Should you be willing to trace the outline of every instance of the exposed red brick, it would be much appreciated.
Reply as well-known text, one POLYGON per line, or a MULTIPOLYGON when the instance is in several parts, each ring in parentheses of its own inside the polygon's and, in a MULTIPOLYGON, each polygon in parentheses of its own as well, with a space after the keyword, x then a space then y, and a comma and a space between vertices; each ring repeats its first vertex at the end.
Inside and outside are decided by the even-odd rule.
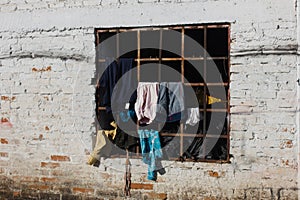
POLYGON ((37 185, 31 185, 27 186, 31 189, 38 190, 47 190, 51 187, 50 186, 44 185, 39 185, 35 184, 37 185))
POLYGON ((140 189, 149 190, 153 190, 153 184, 149 184, 137 183, 131 183, 131 189, 140 189))
POLYGON ((24 176, 13 176, 13 179, 17 181, 24 182, 38 182, 39 180, 39 178, 38 177, 24 176))
POLYGON ((19 191, 14 191, 13 193, 13 197, 20 197, 21 196, 21 192, 19 191))
POLYGON ((289 164, 289 160, 281 160, 281 163, 288 166, 289 164))
POLYGON ((48 131, 51 129, 47 126, 45 126, 45 130, 48 131))
POLYGON ((11 97, 11 98, 7 96, 1 96, 1 100, 6 101, 13 101, 17 98, 15 96, 11 97))
POLYGON ((0 157, 8 157, 8 153, 6 152, 0 152, 0 157))
POLYGON ((49 66, 44 70, 47 71, 51 71, 51 69, 52 71, 51 66, 49 66))
POLYGON ((209 176, 219 178, 220 177, 218 173, 219 172, 215 172, 211 170, 208 171, 209 176))
POLYGON ((286 143, 286 147, 288 148, 292 148, 293 146, 293 141, 292 140, 288 140, 286 143))
POLYGON ((167 194, 163 193, 159 193, 149 192, 144 194, 150 199, 157 199, 166 200, 167 198, 167 194))
POLYGON ((10 121, 6 118, 1 118, 1 123, 6 123, 10 121))
POLYGON ((51 71, 51 66, 47 66, 46 68, 36 69, 38 68, 32 68, 32 72, 40 72, 51 71))
POLYGON ((90 188, 73 188, 73 192, 76 193, 94 193, 94 189, 90 188))
POLYGON ((49 101, 49 97, 48 96, 44 96, 44 98, 45 100, 49 101))
POLYGON ((40 134, 39 137, 36 137, 32 139, 34 140, 38 140, 42 141, 43 139, 43 134, 40 134))
POLYGON ((51 160, 56 161, 70 161, 70 157, 66 156, 58 155, 51 155, 51 160))
POLYGON ((0 123, 1 124, 3 125, 11 128, 13 126, 11 122, 10 124, 10 121, 7 119, 9 118, 3 118, 2 116, 0 123))
POLYGON ((41 167, 52 168, 56 168, 60 166, 59 163, 45 162, 41 162, 41 167))
POLYGON ((1 96, 1 100, 5 101, 9 101, 9 97, 7 96, 1 96))
POLYGON ((56 178, 42 177, 41 180, 43 182, 56 182, 57 180, 57 178, 56 178))
POLYGON ((1 144, 8 144, 8 140, 4 138, 1 138, 0 140, 1 144))

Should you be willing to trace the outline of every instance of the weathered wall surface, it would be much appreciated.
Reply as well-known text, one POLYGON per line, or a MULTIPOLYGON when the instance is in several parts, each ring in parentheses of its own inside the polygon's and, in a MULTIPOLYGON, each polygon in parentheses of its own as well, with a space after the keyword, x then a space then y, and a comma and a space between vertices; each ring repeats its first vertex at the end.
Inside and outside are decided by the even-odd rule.
POLYGON ((135 199, 206 199, 297 199, 298 195, 297 183, 299 122, 296 117, 297 113, 297 51, 298 47, 297 32, 297 9, 295 0, 240 1, 236 0, 168 0, 164 1, 142 0, 137 1, 123 0, 108 1, 92 0, 1 0, 0 5, 0 119, 0 197, 6 199, 38 198, 43 199, 82 199, 123 198, 124 159, 108 159, 102 162, 99 168, 88 166, 84 163, 92 146, 91 137, 94 132, 94 87, 91 83, 95 72, 94 28, 107 27, 227 22, 231 23, 231 145, 230 153, 234 156, 229 164, 163 162, 167 173, 159 178, 157 182, 146 181, 146 166, 139 160, 133 160, 132 194, 135 199))

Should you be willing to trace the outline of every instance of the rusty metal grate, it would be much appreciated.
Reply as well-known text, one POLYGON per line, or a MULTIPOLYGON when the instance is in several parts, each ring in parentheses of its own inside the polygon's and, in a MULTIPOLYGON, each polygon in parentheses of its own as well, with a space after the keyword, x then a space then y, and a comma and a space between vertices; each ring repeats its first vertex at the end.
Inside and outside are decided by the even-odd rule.
MULTIPOLYGON (((205 103, 198 109, 203 113, 202 130, 194 134, 185 131, 183 123, 180 123, 179 133, 160 133, 160 137, 171 137, 178 138, 178 148, 176 153, 169 158, 174 161, 184 155, 184 144, 188 138, 219 138, 217 144, 212 151, 214 155, 202 158, 198 158, 196 161, 213 162, 229 162, 230 136, 230 128, 229 124, 230 106, 229 102, 230 96, 229 86, 230 80, 230 24, 225 23, 223 24, 179 25, 175 26, 149 27, 113 28, 95 29, 96 41, 96 46, 106 39, 117 34, 116 40, 110 45, 115 58, 124 57, 134 58, 137 69, 137 81, 143 81, 142 75, 143 71, 142 64, 149 62, 158 64, 157 75, 157 80, 160 81, 165 77, 159 65, 169 62, 176 66, 181 75, 179 79, 184 85, 193 87, 195 89, 202 88, 204 92, 204 98, 209 92, 207 87, 225 87, 226 93, 226 99, 223 99, 221 104, 217 108, 213 108, 205 103), (180 55, 174 55, 163 51, 163 46, 165 42, 164 33, 170 30, 175 30, 181 34, 181 38, 174 42, 180 47, 180 55), (213 112, 218 113, 226 113, 226 118, 223 126, 221 135, 207 132, 207 128, 210 122, 209 118, 213 112), (136 49, 128 54, 122 54, 122 40, 117 33, 124 33, 128 33, 129 37, 136 49), (185 34, 194 39, 207 51, 192 53, 186 51, 188 44, 185 44, 185 34), (157 39, 152 41, 157 43, 158 49, 140 49, 144 34, 154 34, 153 38, 157 39), (218 81, 210 80, 208 76, 211 64, 215 64, 221 72, 222 81, 218 81), (193 72, 189 65, 190 62, 195 62, 203 71, 203 77, 196 76, 193 72), (226 154, 218 157, 218 152, 226 154), (186 82, 187 79, 192 81, 186 82)), ((96 61, 97 65, 96 74, 97 79, 102 65, 100 64, 105 62, 105 58, 101 54, 101 52, 97 51, 96 61)), ((137 147, 135 156, 138 156, 139 147, 137 147)), ((105 107, 99 107, 98 110, 105 110, 105 107)), ((195 159, 184 159, 190 161, 195 161, 195 159)), ((206 102, 206 98, 202 101, 206 102)))

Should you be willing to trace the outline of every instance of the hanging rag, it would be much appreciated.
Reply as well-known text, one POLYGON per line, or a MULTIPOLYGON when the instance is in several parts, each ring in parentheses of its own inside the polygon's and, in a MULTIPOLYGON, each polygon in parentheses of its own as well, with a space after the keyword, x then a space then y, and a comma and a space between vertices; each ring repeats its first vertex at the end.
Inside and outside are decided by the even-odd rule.
POLYGON ((117 84, 118 76, 118 67, 117 63, 114 58, 106 58, 105 63, 105 70, 100 79, 98 84, 100 87, 105 88, 105 92, 103 94, 103 105, 106 106, 107 112, 111 111, 111 98, 116 82, 117 84))
POLYGON ((149 124, 155 119, 156 113, 156 106, 158 97, 159 85, 157 82, 141 82, 138 84, 137 93, 137 99, 135 105, 135 111, 140 124, 149 124))
POLYGON ((220 102, 222 102, 222 100, 221 99, 210 96, 207 96, 207 104, 212 104, 220 102))
POLYGON ((183 116, 184 106, 184 95, 183 84, 180 82, 164 82, 160 83, 158 99, 157 106, 157 116, 156 120, 159 121, 163 121, 172 122, 176 121, 181 120, 183 116))
POLYGON ((200 115, 199 109, 198 107, 196 108, 187 108, 187 117, 186 124, 193 126, 194 126, 201 120, 202 116, 203 115, 200 115))
POLYGON ((117 150, 120 150, 120 153, 127 149, 134 152, 139 144, 139 138, 137 137, 136 128, 134 132, 125 132, 118 127, 116 135, 113 141, 113 145, 114 144, 118 147, 117 150))
MULTIPOLYGON (((198 102, 200 106, 203 106, 204 104, 203 100, 204 92, 203 88, 197 88, 195 92, 196 96, 197 96, 198 102)), ((206 104, 208 104, 208 105, 220 102, 222 102, 222 100, 218 98, 212 96, 206 95, 205 101, 206 99, 206 104)))
POLYGON ((135 116, 135 111, 133 110, 128 110, 127 112, 122 112, 124 111, 120 112, 120 113, 119 115, 121 120, 123 121, 121 122, 128 122, 130 118, 131 119, 134 119, 136 115, 135 116))
POLYGON ((96 108, 96 111, 97 121, 99 124, 101 130, 113 130, 114 128, 115 127, 111 126, 111 122, 115 121, 114 120, 114 116, 113 118, 112 112, 106 112, 106 110, 100 110, 96 108))
POLYGON ((112 121, 111 126, 114 127, 114 130, 99 130, 97 133, 96 143, 92 153, 90 155, 88 159, 87 164, 92 165, 96 163, 94 162, 100 161, 100 157, 103 156, 108 156, 110 153, 112 148, 110 144, 109 143, 109 138, 110 138, 114 139, 116 135, 117 129, 117 125, 114 121, 113 123, 112 121))
POLYGON ((114 112, 120 112, 124 110, 127 103, 131 103, 135 102, 136 98, 135 88, 137 87, 137 83, 134 75, 133 64, 134 59, 132 58, 121 58, 118 60, 117 71, 117 83, 115 88, 114 89, 115 91, 113 96, 112 97, 113 103, 112 101, 114 112))
POLYGON ((159 170, 160 173, 160 167, 157 163, 159 158, 162 158, 162 152, 159 135, 158 131, 153 130, 151 129, 150 131, 146 129, 144 130, 138 130, 139 138, 140 136, 140 141, 142 157, 143 162, 148 165, 148 173, 147 178, 150 180, 156 181, 157 177, 157 171, 159 170))

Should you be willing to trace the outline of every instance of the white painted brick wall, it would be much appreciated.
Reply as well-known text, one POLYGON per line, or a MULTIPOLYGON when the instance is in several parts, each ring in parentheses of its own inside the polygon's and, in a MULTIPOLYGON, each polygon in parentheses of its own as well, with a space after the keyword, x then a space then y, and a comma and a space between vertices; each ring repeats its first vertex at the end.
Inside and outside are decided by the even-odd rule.
MULTIPOLYGON (((297 180, 299 123, 297 119, 297 70, 297 38, 296 9, 294 0, 239 1, 235 0, 79 0, 51 0, 46 1, 34 0, 1 0, 0 8, 0 95, 12 100, 0 100, 0 118, 8 118, 13 125, 12 129, 0 123, 0 177, 0 184, 5 185, 7 177, 17 184, 21 179, 30 186, 33 182, 26 182, 26 177, 45 178, 52 178, 55 186, 42 191, 65 194, 62 190, 67 187, 73 191, 76 187, 92 189, 91 196, 103 197, 100 193, 106 192, 106 197, 116 198, 116 194, 122 196, 125 159, 103 159, 99 169, 85 165, 87 154, 92 149, 92 136, 95 131, 94 124, 94 86, 90 83, 94 77, 95 67, 94 28, 105 27, 118 27, 223 22, 231 22, 231 80, 230 87, 231 121, 230 152, 233 156, 230 164, 198 163, 187 162, 183 163, 164 161, 167 173, 159 177, 156 183, 146 181, 146 165, 139 160, 132 160, 132 179, 134 183, 153 184, 153 194, 167 194, 169 199, 198 199, 206 198, 233 199, 273 199, 282 198, 297 199, 297 180), (71 159, 67 162, 53 162, 50 155, 65 155, 71 159), (42 162, 59 163, 58 167, 42 167, 42 162)), ((149 191, 134 190, 132 198, 141 199, 149 191)), ((84 196, 91 193, 83 191, 84 196)), ((33 183, 37 186, 42 181, 33 183)))

